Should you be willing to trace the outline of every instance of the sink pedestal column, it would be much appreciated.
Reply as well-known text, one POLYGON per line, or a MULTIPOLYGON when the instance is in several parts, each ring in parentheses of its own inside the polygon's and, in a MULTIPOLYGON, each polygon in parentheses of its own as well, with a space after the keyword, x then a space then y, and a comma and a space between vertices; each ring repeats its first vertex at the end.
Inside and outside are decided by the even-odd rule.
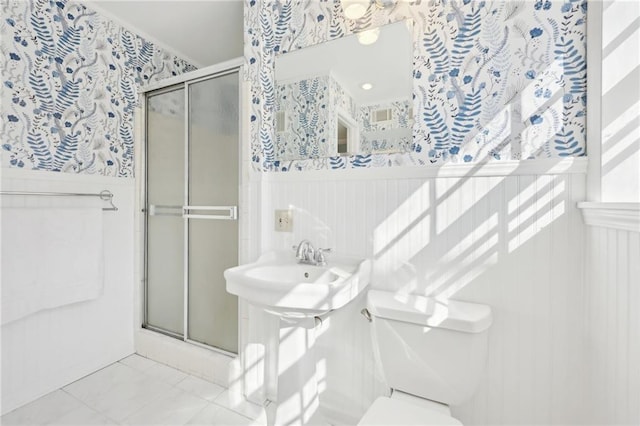
POLYGON ((295 425, 318 424, 318 411, 319 401, 316 374, 316 359, 314 350, 315 340, 315 321, 314 317, 290 319, 280 317, 278 361, 277 399, 275 403, 275 418, 273 424, 278 425, 295 425))

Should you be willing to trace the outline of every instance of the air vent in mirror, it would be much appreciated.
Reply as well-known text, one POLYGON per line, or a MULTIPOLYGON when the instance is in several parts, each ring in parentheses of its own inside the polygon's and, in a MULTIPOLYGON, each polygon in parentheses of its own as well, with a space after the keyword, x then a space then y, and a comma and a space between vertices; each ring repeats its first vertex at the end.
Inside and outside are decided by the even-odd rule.
POLYGON ((389 108, 385 109, 382 109, 373 111, 372 114, 371 118, 371 122, 376 123, 384 122, 389 121, 392 119, 392 110, 389 108))

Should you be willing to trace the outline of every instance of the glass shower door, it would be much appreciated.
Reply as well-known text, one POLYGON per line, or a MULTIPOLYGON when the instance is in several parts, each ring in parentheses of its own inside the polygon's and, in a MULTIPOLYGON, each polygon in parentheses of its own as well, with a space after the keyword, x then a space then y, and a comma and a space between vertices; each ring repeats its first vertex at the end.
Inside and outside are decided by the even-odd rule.
POLYGON ((237 320, 237 297, 226 292, 226 284, 223 274, 224 270, 238 264, 238 223, 236 219, 239 187, 239 81, 238 72, 189 84, 189 158, 188 257, 188 339, 232 352, 237 352, 238 325, 237 320))
POLYGON ((237 211, 239 186, 239 75, 237 70, 183 83, 180 88, 150 94, 147 98, 147 184, 146 327, 192 342, 214 347, 227 352, 237 353, 238 324, 237 319, 237 297, 227 293, 223 270, 238 264, 238 234, 237 211))
POLYGON ((146 280, 146 311, 145 326, 179 337, 184 335, 184 222, 182 211, 185 195, 185 89, 181 87, 155 92, 147 97, 147 198, 146 233, 147 237, 146 258, 147 269, 146 280))

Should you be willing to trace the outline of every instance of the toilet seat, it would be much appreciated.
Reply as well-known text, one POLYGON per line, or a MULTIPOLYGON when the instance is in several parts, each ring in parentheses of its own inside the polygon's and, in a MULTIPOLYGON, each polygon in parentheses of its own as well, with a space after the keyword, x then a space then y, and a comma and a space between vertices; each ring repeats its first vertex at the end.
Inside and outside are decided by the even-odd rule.
POLYGON ((441 413, 431 408, 402 400, 385 397, 378 397, 367 411, 358 424, 358 426, 363 426, 384 425, 388 426, 395 425, 417 425, 428 426, 451 425, 463 425, 460 421, 450 416, 441 413))

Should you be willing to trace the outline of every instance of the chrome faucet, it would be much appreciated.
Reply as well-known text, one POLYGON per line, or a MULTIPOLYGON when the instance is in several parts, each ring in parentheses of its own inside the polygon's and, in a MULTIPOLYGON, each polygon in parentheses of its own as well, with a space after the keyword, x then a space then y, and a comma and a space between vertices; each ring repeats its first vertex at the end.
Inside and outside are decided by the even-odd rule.
POLYGON ((299 263, 308 264, 318 266, 322 266, 326 265, 325 253, 330 252, 332 249, 314 249, 314 248, 310 241, 305 239, 300 242, 298 246, 293 247, 296 251, 296 257, 299 261, 299 263))

